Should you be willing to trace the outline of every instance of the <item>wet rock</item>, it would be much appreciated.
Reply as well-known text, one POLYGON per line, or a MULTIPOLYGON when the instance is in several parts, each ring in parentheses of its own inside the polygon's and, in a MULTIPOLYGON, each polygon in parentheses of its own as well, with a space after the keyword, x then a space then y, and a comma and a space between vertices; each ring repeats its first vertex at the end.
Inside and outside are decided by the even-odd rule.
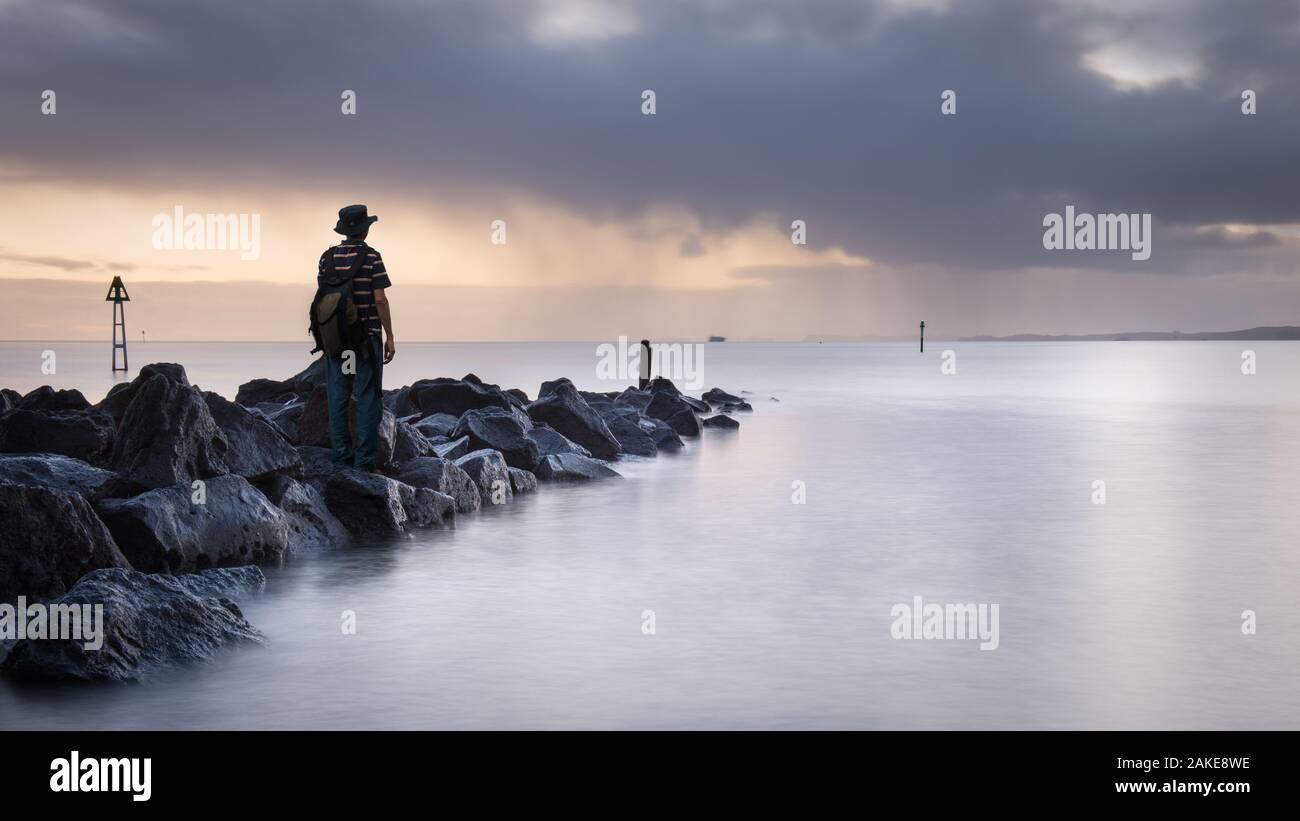
POLYGON ((99 568, 126 567, 127 561, 87 500, 76 492, 41 486, 21 485, 0 481, 0 601, 12 601, 20 595, 35 599, 61 595, 85 573, 99 568))
POLYGON ((678 450, 684 448, 684 444, 675 430, 667 422, 649 417, 642 416, 638 421, 639 426, 649 434, 657 447, 660 451, 669 450, 678 450))
POLYGON ((512 492, 516 495, 520 495, 535 492, 538 486, 538 481, 536 476, 532 472, 518 468, 513 467, 509 467, 508 470, 512 492))
POLYGON ((610 404, 610 411, 602 414, 609 430, 619 443, 622 453, 651 458, 657 454, 658 449, 652 436, 640 427, 638 421, 639 415, 633 406, 617 406, 610 404), (621 413, 614 409, 618 407, 625 408, 627 413, 621 413))
POLYGON ((621 449, 618 441, 609 430, 603 419, 588 404, 566 380, 557 380, 550 392, 528 406, 528 413, 535 422, 544 423, 570 440, 584 446, 595 458, 606 459, 616 458, 621 449))
POLYGON ((731 403, 738 403, 743 401, 740 397, 729 393, 716 386, 707 391, 702 395, 702 399, 707 402, 717 405, 731 403))
POLYGON ((212 392, 204 392, 203 398, 213 419, 226 438, 227 444, 224 461, 228 470, 252 480, 278 473, 300 474, 302 467, 301 458, 295 449, 278 430, 263 418, 239 404, 233 403, 212 392))
POLYGON ((84 633, 81 640, 30 639, 18 641, 1 666, 14 678, 32 680, 137 681, 176 665, 209 660, 226 648, 246 642, 261 642, 261 634, 246 620, 233 598, 262 588, 265 576, 255 567, 209 570, 193 575, 149 575, 125 568, 101 569, 88 573, 52 605, 102 606, 102 647, 88 649, 84 633))
POLYGON ((379 474, 348 469, 335 472, 326 483, 324 497, 328 508, 354 536, 368 538, 390 537, 404 533, 407 527, 408 518, 402 502, 400 482, 379 474))
POLYGON ((655 394, 645 413, 646 416, 664 421, 672 427, 674 431, 683 436, 698 436, 700 431, 699 423, 692 408, 682 400, 680 396, 666 391, 662 391, 655 394))
POLYGON ((471 449, 469 436, 464 436, 454 440, 434 445, 432 448, 435 455, 445 459, 454 460, 468 453, 471 449))
POLYGON ((753 410, 752 406, 747 402, 741 402, 735 403, 725 403, 720 407, 720 411, 724 413, 743 412, 752 412, 753 410))
POLYGON ((740 426, 739 422, 730 416, 724 415, 714 415, 703 420, 701 424, 703 428, 730 430, 738 430, 740 426))
POLYGON ((456 460, 455 464, 473 480, 479 491, 483 504, 487 506, 505 504, 512 500, 513 494, 506 461, 499 451, 484 448, 470 452, 456 460))
POLYGON ((282 511, 288 527, 288 551, 290 555, 349 543, 351 539, 349 533, 342 523, 329 509, 320 490, 311 484, 300 482, 286 475, 275 475, 261 488, 268 499, 282 511))
POLYGON ((526 435, 530 425, 526 426, 511 413, 494 408, 470 410, 461 417, 458 425, 451 435, 455 438, 467 437, 471 450, 492 449, 500 452, 509 466, 529 470, 539 461, 538 445, 526 435))
POLYGON ((575 454, 557 454, 542 458, 535 473, 538 479, 546 481, 588 481, 609 478, 619 478, 620 474, 598 461, 575 454))
POLYGON ((648 390, 641 390, 633 388, 629 388, 624 391, 614 400, 616 404, 627 405, 635 408, 643 414, 653 398, 653 394, 648 390))
POLYGON ((454 525, 455 509, 455 500, 448 495, 429 488, 417 488, 399 482, 399 491, 409 527, 431 527, 446 528, 454 525))
POLYGON ((284 513, 243 477, 234 474, 204 480, 200 490, 184 485, 155 489, 128 499, 104 499, 97 504, 96 510, 133 568, 146 572, 180 573, 211 568, 254 564, 277 566, 283 563, 290 542, 289 529, 284 513))
POLYGON ((53 453, 72 457, 100 466, 107 464, 112 453, 114 438, 113 420, 108 414, 94 411, 66 411, 50 413, 20 408, 0 412, 0 453, 53 453))
POLYGON ((538 445, 539 457, 563 453, 576 453, 580 455, 590 457, 590 452, 585 448, 573 442, 558 432, 544 425, 539 425, 528 431, 528 436, 538 445))
POLYGON ((213 477, 227 472, 225 460, 228 442, 212 416, 201 393, 195 388, 157 373, 136 388, 119 426, 109 467, 134 484, 147 488, 158 488, 191 483, 194 479, 213 477))
POLYGON ((119 479, 113 472, 96 467, 75 458, 54 454, 27 454, 9 455, 0 455, 0 482, 45 487, 77 493, 93 502, 101 498, 129 495, 131 489, 127 483, 119 479))
POLYGON ((471 513, 479 510, 482 502, 477 486, 468 474, 448 459, 436 457, 418 457, 402 465, 397 478, 402 482, 417 488, 426 487, 452 497, 457 513, 471 513))
POLYGON ((712 407, 706 402, 683 395, 679 399, 697 413, 711 413, 712 407))

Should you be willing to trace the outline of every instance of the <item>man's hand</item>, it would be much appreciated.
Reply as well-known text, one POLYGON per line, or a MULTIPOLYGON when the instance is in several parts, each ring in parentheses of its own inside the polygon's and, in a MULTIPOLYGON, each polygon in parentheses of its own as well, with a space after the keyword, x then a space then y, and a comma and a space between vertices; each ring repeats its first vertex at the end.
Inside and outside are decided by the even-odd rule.
POLYGON ((395 342, 392 336, 390 334, 386 339, 384 345, 384 352, 383 361, 385 365, 391 362, 395 355, 396 349, 395 342))

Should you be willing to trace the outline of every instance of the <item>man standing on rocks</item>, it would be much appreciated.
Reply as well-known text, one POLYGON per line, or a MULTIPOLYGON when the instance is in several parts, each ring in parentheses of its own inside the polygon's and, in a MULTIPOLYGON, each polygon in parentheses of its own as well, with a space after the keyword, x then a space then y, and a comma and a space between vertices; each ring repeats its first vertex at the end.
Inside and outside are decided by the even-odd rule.
POLYGON ((342 207, 334 230, 347 238, 321 255, 317 285, 324 285, 328 258, 333 257, 333 271, 355 271, 351 278, 351 295, 356 308, 359 344, 357 352, 344 351, 342 356, 326 356, 326 364, 332 458, 335 467, 374 471, 382 412, 382 366, 392 361, 396 350, 386 289, 392 287, 380 254, 366 243, 370 225, 379 219, 368 214, 366 204, 342 207), (350 428, 350 404, 354 388, 357 405, 355 453, 350 428))

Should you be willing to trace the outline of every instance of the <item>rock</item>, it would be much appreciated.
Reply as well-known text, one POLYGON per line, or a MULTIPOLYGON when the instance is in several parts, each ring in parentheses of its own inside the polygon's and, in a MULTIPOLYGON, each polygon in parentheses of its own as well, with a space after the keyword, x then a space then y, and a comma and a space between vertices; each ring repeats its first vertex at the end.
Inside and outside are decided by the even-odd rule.
POLYGON ((5 388, 0 390, 0 412, 2 412, 16 407, 23 397, 15 390, 5 388))
POLYGON ((535 473, 538 479, 548 481, 586 481, 599 479, 621 477, 618 473, 596 460, 576 454, 557 454, 545 457, 541 460, 535 473))
POLYGON ((92 502, 105 497, 129 495, 130 489, 127 483, 120 480, 113 472, 96 467, 75 458, 54 454, 0 455, 0 481, 30 486, 40 486, 77 493, 92 502))
POLYGON ((651 435, 641 428, 637 420, 639 416, 634 407, 610 405, 611 411, 602 415, 611 433, 619 443, 622 453, 646 457, 654 457, 659 449, 651 435), (625 407, 631 416, 611 410, 616 407, 625 407))
POLYGON ((474 381, 439 378, 430 380, 419 380, 407 388, 403 388, 397 400, 396 411, 400 416, 415 412, 426 414, 443 413, 458 417, 468 410, 486 407, 498 407, 508 411, 513 404, 501 391, 474 381))
POLYGON ((479 510, 482 502, 477 486, 468 474, 448 459, 436 457, 417 457, 402 465, 397 478, 402 482, 417 488, 426 487, 452 497, 457 513, 471 513, 479 510))
POLYGON ((326 381, 326 359, 321 354, 306 369, 285 380, 255 379, 240 386, 235 401, 242 405, 251 406, 268 401, 283 401, 308 395, 316 388, 324 388, 326 381))
POLYGON ((561 377, 555 380, 545 381, 541 384, 538 394, 538 399, 552 395, 560 385, 567 386, 576 390, 576 386, 566 377, 561 377))
POLYGON ((225 461, 228 470, 251 480, 279 473, 301 474, 302 464, 299 454, 280 432, 263 418, 239 404, 233 403, 212 392, 204 392, 203 398, 213 419, 221 430, 227 441, 225 461))
POLYGON ((742 402, 730 403, 725 403, 721 406, 720 410, 725 413, 740 412, 752 412, 753 410, 752 406, 747 402, 741 401, 742 402))
POLYGON ((96 410, 106 413, 112 417, 115 425, 120 425, 124 415, 139 389, 154 377, 159 376, 184 387, 191 387, 183 366, 175 363, 152 363, 143 367, 131 382, 115 385, 101 401, 92 407, 96 410))
POLYGON ((127 567, 127 560, 88 502, 78 493, 73 491, 0 482, 0 602, 13 600, 20 595, 39 600, 62 594, 87 572, 100 568, 127 567))
POLYGON ((702 427, 707 428, 731 430, 737 430, 740 426, 739 422, 730 416, 724 415, 716 415, 705 418, 702 422, 702 427))
POLYGON ((550 392, 529 405, 528 412, 533 421, 547 424, 570 440, 583 446, 597 459, 614 459, 621 450, 618 441, 609 430, 603 419, 587 403, 570 384, 556 384, 550 392))
POLYGON ((433 451, 436 456, 446 459, 454 460, 470 452, 470 439, 467 435, 452 441, 431 446, 433 451))
POLYGON ((261 642, 261 634, 247 621, 231 598, 264 586, 264 575, 255 567, 239 567, 179 576, 149 575, 124 568, 102 569, 91 572, 51 605, 102 606, 102 647, 87 650, 85 639, 30 639, 18 641, 1 666, 15 678, 33 680, 137 681, 171 666, 211 659, 224 648, 244 642, 261 642))
POLYGON ((350 469, 344 469, 334 473, 326 483, 324 498, 329 509, 354 536, 369 538, 391 537, 405 532, 408 519, 401 497, 401 483, 383 475, 350 469))
POLYGON ((436 413, 424 417, 414 424, 417 429, 426 437, 437 436, 450 437, 459 422, 458 417, 442 413, 436 413))
POLYGON ((538 481, 536 476, 532 472, 514 467, 509 467, 508 470, 512 492, 516 495, 520 495, 535 492, 538 486, 538 481))
POLYGON ((407 422, 397 421, 395 425, 395 431, 392 460, 397 464, 419 456, 424 456, 433 453, 433 446, 419 430, 407 422))
POLYGON ((653 398, 653 394, 648 390, 640 390, 633 388, 629 388, 625 390, 614 400, 616 404, 631 406, 643 413, 653 398))
POLYGON ((0 414, 0 453, 53 453, 72 457, 96 465, 107 465, 113 449, 114 429, 112 417, 105 413, 94 411, 67 411, 48 413, 15 407, 0 414))
POLYGON ((701 396, 703 400, 712 404, 717 404, 738 403, 743 401, 741 397, 728 393, 720 388, 715 387, 707 391, 701 396))
POLYGON ((273 425, 282 436, 292 444, 298 442, 299 436, 298 421, 306 405, 305 400, 296 400, 283 404, 272 402, 260 403, 253 408, 262 413, 266 421, 273 425))
POLYGON ((479 490, 484 505, 494 505, 505 504, 512 500, 513 494, 506 461, 499 451, 485 448, 473 451, 455 460, 455 465, 460 468, 472 479, 479 490))
POLYGON ((433 526, 443 528, 453 526, 455 514, 455 500, 448 495, 426 487, 417 488, 399 482, 399 490, 404 510, 407 516, 408 526, 425 527, 433 526))
POLYGON ((648 383, 647 388, 652 394, 659 393, 667 393, 673 396, 681 396, 681 392, 674 384, 671 380, 663 377, 656 377, 648 383))
POLYGON ((62 411, 83 411, 89 408, 90 404, 79 390, 56 390, 49 386, 43 386, 35 389, 23 396, 16 406, 25 409, 48 413, 62 411))
POLYGON ((332 455, 330 449, 311 446, 300 446, 296 448, 302 462, 302 474, 305 481, 315 487, 318 491, 323 493, 325 483, 335 471, 332 461, 332 455))
POLYGON ((706 402, 684 395, 679 398, 694 411, 698 413, 711 413, 712 407, 706 402))
POLYGON ((509 466, 528 470, 535 466, 539 458, 538 446, 527 434, 528 429, 512 413, 493 408, 470 410, 462 416, 456 429, 451 434, 453 438, 468 437, 470 449, 492 449, 500 452, 509 466))
POLYGON ((203 480, 201 503, 194 502, 196 490, 187 485, 158 488, 128 499, 104 499, 97 504, 96 511, 135 570, 174 573, 251 564, 278 566, 283 563, 290 542, 289 525, 283 512, 244 478, 234 474, 203 480))
POLYGON ((282 510, 288 527, 288 551, 290 555, 350 543, 350 534, 342 523, 329 509, 320 490, 311 484, 303 483, 285 475, 275 475, 261 488, 268 499, 282 510))
POLYGON ((506 395, 514 400, 517 407, 524 408, 532 401, 523 390, 516 388, 512 388, 505 391, 506 395))
POLYGON ((667 422, 649 417, 642 416, 639 420, 639 424, 651 437, 660 451, 667 450, 676 450, 684 448, 684 444, 674 429, 667 422))
POLYGON ((681 397, 666 391, 662 391, 655 394, 650 404, 645 411, 646 416, 667 422, 678 434, 688 436, 698 436, 700 431, 698 419, 695 417, 693 409, 683 401, 681 397))
POLYGON ((584 447, 573 442, 556 431, 546 426, 537 426, 528 431, 528 436, 538 445, 539 457, 563 453, 576 453, 583 456, 590 457, 590 452, 584 447))
MULTIPOLYGON (((320 386, 312 391, 298 420, 298 445, 329 448, 331 444, 328 401, 326 390, 320 386)), ((384 466, 390 464, 393 458, 397 427, 395 414, 385 407, 381 412, 376 455, 376 466, 384 466)), ((357 415, 357 404, 354 396, 349 404, 349 425, 355 445, 357 415)))
POLYGON ((134 395, 121 420, 109 466, 126 479, 145 488, 169 487, 178 484, 189 485, 194 479, 213 477, 227 472, 225 460, 228 442, 212 416, 202 395, 197 389, 157 373, 136 388, 134 395))

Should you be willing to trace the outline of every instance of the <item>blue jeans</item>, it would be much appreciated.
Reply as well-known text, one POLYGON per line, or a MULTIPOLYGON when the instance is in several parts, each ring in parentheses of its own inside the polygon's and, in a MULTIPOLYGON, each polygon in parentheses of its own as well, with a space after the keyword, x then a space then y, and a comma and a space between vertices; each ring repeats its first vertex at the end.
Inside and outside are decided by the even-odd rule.
POLYGON ((354 358, 355 374, 343 373, 344 358, 327 358, 327 378, 326 383, 329 412, 332 461, 337 468, 354 467, 364 470, 374 470, 378 440, 378 431, 383 411, 382 392, 383 349, 379 336, 370 334, 354 358), (350 405, 354 389, 357 403, 357 426, 355 452, 350 427, 350 405))

